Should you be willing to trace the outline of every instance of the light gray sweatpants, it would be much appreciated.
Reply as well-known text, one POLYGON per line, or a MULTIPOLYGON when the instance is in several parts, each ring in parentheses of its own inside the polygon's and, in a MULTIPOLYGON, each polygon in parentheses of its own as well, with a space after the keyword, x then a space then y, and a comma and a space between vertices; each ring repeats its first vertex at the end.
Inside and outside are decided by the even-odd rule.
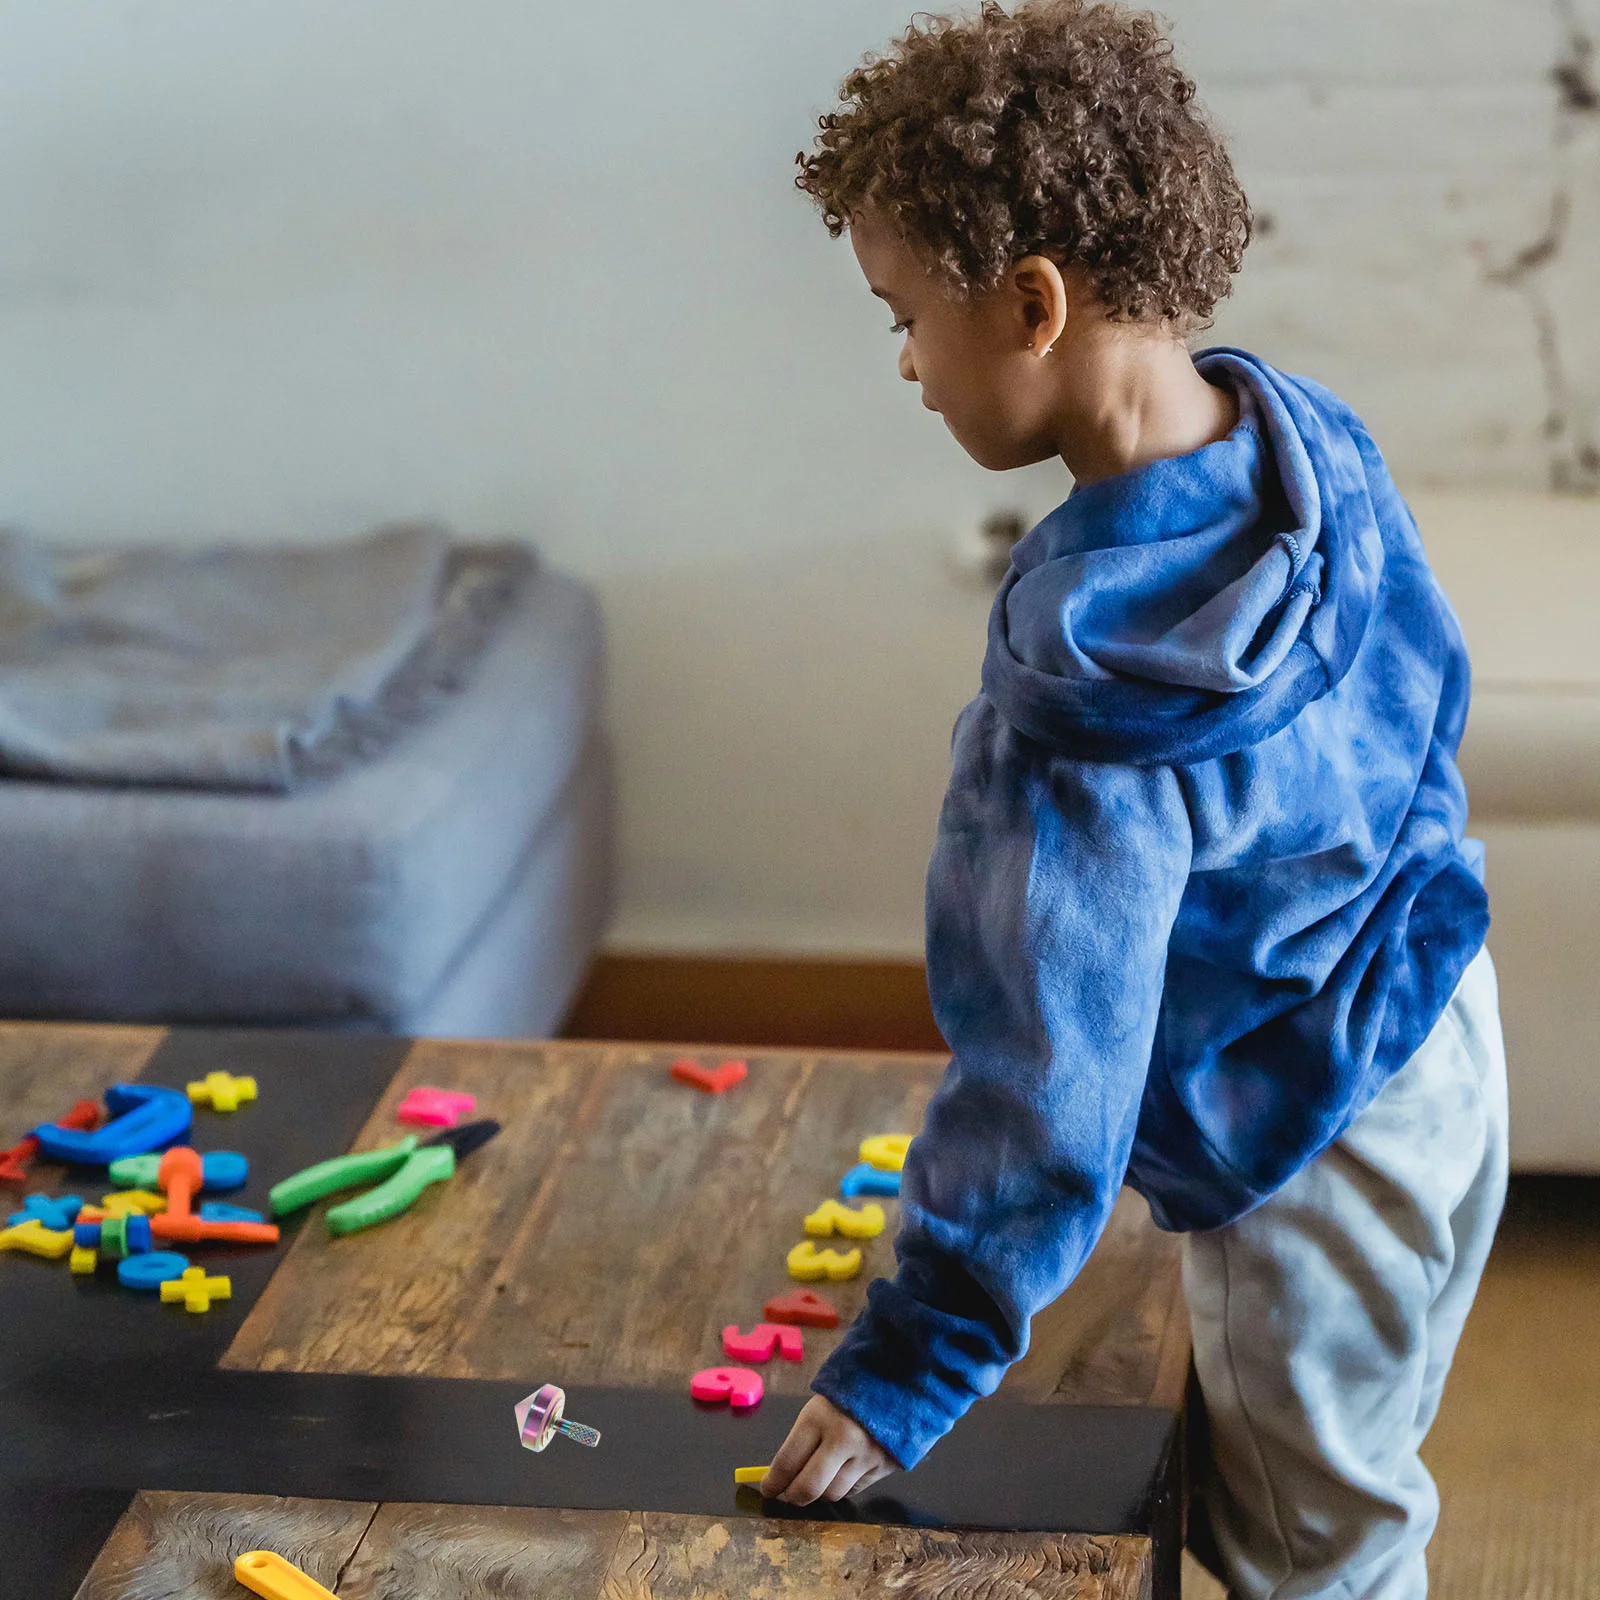
POLYGON ((1486 949, 1472 962, 1444 1013, 1422 1046, 1337 1141, 1263 1204, 1232 1224, 1185 1239, 1184 1281, 1192 1322, 1195 1365, 1210 1425, 1210 1463, 1202 1488, 1232 1595, 1247 1600, 1422 1600, 1428 1588, 1424 1551, 1438 1517, 1438 1491, 1419 1457, 1491 1244, 1506 1187, 1506 1075, 1494 968, 1486 949))

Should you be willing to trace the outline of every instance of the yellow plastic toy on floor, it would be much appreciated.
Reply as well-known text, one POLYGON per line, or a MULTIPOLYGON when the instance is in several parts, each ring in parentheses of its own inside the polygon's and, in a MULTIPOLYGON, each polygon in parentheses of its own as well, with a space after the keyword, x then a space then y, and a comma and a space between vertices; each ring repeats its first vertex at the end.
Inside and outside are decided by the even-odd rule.
POLYGON ((338 1600, 333 1593, 274 1552, 258 1550, 244 1553, 236 1559, 233 1570, 236 1581, 266 1600, 338 1600))

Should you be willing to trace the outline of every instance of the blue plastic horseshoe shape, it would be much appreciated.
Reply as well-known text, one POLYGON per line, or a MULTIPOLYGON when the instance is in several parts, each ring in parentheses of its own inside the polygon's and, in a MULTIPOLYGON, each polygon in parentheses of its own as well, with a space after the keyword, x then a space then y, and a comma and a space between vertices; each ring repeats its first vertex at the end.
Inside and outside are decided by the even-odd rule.
POLYGON ((188 1132, 192 1124, 192 1106, 183 1092, 159 1086, 121 1083, 106 1090, 105 1102, 112 1119, 92 1133, 45 1123, 34 1130, 42 1152, 54 1160, 79 1165, 103 1166, 129 1155, 142 1154, 169 1146, 188 1132))

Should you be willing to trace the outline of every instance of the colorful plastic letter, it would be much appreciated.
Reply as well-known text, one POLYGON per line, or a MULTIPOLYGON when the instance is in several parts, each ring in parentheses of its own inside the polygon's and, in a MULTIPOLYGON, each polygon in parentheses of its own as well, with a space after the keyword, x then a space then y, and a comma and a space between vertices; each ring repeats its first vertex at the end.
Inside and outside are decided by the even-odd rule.
POLYGON ((265 1600, 337 1600, 333 1593, 276 1553, 264 1550, 243 1553, 234 1562, 233 1573, 237 1582, 265 1600))
MULTIPOLYGON (((97 1210, 103 1215, 111 1215, 140 1213, 150 1215, 168 1209, 165 1196, 142 1189, 132 1189, 112 1192, 103 1197, 97 1210)), ((155 1173, 152 1171, 151 1181, 155 1182, 155 1173)))
POLYGON ((36 1217, 0 1231, 0 1251, 11 1250, 21 1251, 48 1259, 58 1259, 70 1252, 74 1244, 74 1233, 69 1230, 47 1230, 36 1217))
POLYGON ((127 1288, 150 1291, 158 1290, 162 1283, 179 1279, 189 1268, 188 1258, 176 1252, 153 1252, 129 1257, 117 1264, 118 1281, 127 1288))
POLYGON ((745 1362, 765 1362, 771 1359, 776 1348, 785 1360, 797 1362, 804 1358, 803 1336, 798 1326, 763 1323, 757 1323, 750 1334, 743 1334, 736 1324, 727 1325, 722 1332, 723 1350, 730 1360, 745 1362))
POLYGON ((198 1214, 202 1222, 239 1222, 261 1224, 265 1222, 264 1214, 249 1208, 218 1201, 202 1201, 198 1214))
MULTIPOLYGON (((27 1167, 39 1150, 40 1144, 36 1134, 30 1133, 8 1150, 0 1153, 0 1182, 25 1183, 27 1176, 27 1167)), ((86 1131, 94 1129, 100 1121, 100 1109, 93 1100, 80 1100, 56 1123, 59 1127, 86 1131)))
POLYGON ((848 1208, 836 1200, 828 1199, 804 1219, 804 1230, 809 1236, 830 1237, 836 1232, 844 1237, 861 1239, 873 1237, 882 1232, 885 1225, 885 1214, 879 1205, 868 1203, 857 1209, 848 1208))
POLYGON ((55 1231, 70 1229, 83 1205, 81 1198, 72 1194, 54 1200, 41 1194, 31 1194, 26 1197, 22 1209, 8 1217, 8 1226, 18 1224, 35 1217, 48 1229, 55 1231))
POLYGON ((399 1123, 415 1126, 455 1127, 463 1115, 470 1114, 475 1110, 476 1100, 473 1094, 426 1087, 412 1088, 398 1108, 396 1114, 399 1123))
POLYGON ((92 1132, 64 1124, 45 1124, 34 1130, 41 1151, 54 1160, 77 1165, 106 1165, 122 1157, 162 1148, 187 1133, 192 1121, 192 1108, 183 1094, 165 1087, 141 1084, 120 1084, 109 1087, 104 1098, 112 1119, 92 1132))
POLYGON ((771 1322, 826 1328, 837 1327, 840 1313, 824 1297, 809 1289, 799 1289, 769 1299, 763 1307, 763 1315, 771 1322))
POLYGON ((770 1469, 769 1465, 737 1467, 734 1472, 734 1480, 736 1485, 759 1485, 765 1478, 770 1469))
POLYGON ((692 1398, 703 1402, 714 1403, 726 1400, 735 1408, 749 1408, 759 1403, 764 1393, 764 1385, 760 1374, 747 1369, 734 1367, 718 1367, 703 1370, 693 1375, 690 1387, 692 1398))
POLYGON ((225 1194, 244 1188, 249 1176, 249 1161, 242 1153, 229 1151, 212 1151, 202 1155, 202 1188, 206 1193, 225 1194))
POLYGON ((240 1105, 257 1099, 257 1086, 255 1078, 246 1076, 235 1077, 223 1071, 212 1071, 203 1080, 188 1083, 185 1088, 189 1101, 196 1105, 207 1105, 215 1112, 223 1113, 236 1111, 240 1105))
POLYGON ((158 1168, 158 1183, 167 1200, 167 1215, 174 1219, 185 1217, 191 1214, 193 1197, 203 1184, 203 1163, 197 1152, 188 1146, 173 1146, 162 1155, 158 1168))
POLYGON ((197 1313, 207 1311, 214 1300, 225 1299, 231 1297, 231 1281, 227 1276, 207 1277, 202 1267, 190 1267, 178 1277, 163 1281, 160 1286, 160 1297, 163 1302, 170 1303, 182 1302, 188 1311, 197 1313))
POLYGON ((900 1192, 901 1174, 897 1171, 891 1172, 881 1171, 867 1162, 861 1162, 846 1173, 840 1184, 841 1192, 847 1199, 865 1195, 897 1196, 900 1192))
POLYGON ((156 1184, 160 1158, 159 1152, 124 1157, 110 1163, 108 1167, 108 1176, 111 1182, 130 1189, 148 1189, 156 1184))
POLYGON ((875 1136, 863 1141, 859 1150, 860 1158, 877 1170, 896 1172, 902 1171, 907 1151, 912 1140, 912 1135, 893 1134, 875 1136))
POLYGON ((258 1222, 210 1220, 191 1212, 192 1197, 203 1180, 203 1164, 198 1154, 191 1148, 176 1145, 161 1156, 158 1179, 167 1196, 168 1210, 150 1219, 153 1236, 166 1242, 192 1243, 209 1240, 256 1243, 276 1243, 280 1235, 277 1225, 258 1222))
POLYGON ((694 1058, 684 1057, 673 1062, 669 1073, 677 1081, 713 1094, 722 1093, 747 1077, 747 1066, 744 1061, 735 1059, 724 1061, 714 1070, 706 1068, 694 1058))
POLYGON ((788 1254, 787 1265, 790 1275, 799 1281, 817 1281, 825 1278, 840 1281, 855 1277, 861 1268, 862 1257, 859 1247, 843 1254, 830 1248, 819 1253, 813 1242, 809 1239, 794 1247, 788 1254))
MULTIPOLYGON (((224 1194, 242 1188, 248 1180, 249 1162, 243 1154, 229 1151, 214 1151, 202 1155, 202 1190, 207 1193, 224 1194)), ((160 1160, 159 1153, 125 1158, 110 1165, 109 1176, 114 1183, 131 1186, 138 1190, 149 1190, 157 1184, 160 1160)))
POLYGON ((280 1230, 276 1224, 240 1221, 213 1221, 197 1215, 174 1216, 165 1212, 150 1218, 153 1236, 161 1241, 189 1244, 208 1241, 224 1241, 236 1243, 273 1244, 279 1242, 280 1230))
POLYGON ((69 1256, 69 1269, 72 1274, 79 1275, 93 1274, 96 1269, 98 1257, 96 1249, 73 1246, 69 1256))

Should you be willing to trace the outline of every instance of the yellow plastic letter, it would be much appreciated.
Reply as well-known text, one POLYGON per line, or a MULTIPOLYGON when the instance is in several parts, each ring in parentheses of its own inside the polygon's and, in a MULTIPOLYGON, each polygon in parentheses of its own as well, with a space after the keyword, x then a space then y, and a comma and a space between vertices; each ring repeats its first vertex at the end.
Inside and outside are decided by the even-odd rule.
POLYGON ((885 1224, 885 1215, 882 1208, 875 1204, 865 1204, 859 1209, 850 1208, 833 1199, 828 1199, 804 1219, 804 1230, 809 1235, 828 1238, 836 1232, 844 1237, 862 1239, 874 1237, 883 1231, 885 1224))
POLYGON ((787 1264, 790 1275, 799 1281, 817 1281, 825 1278, 840 1281, 854 1277, 860 1270, 862 1256, 858 1247, 843 1254, 832 1249, 818 1252, 811 1240, 807 1239, 788 1253, 787 1264))
POLYGON ((861 1158, 877 1170, 898 1172, 902 1170, 912 1136, 903 1134, 873 1136, 862 1142, 859 1152, 861 1158))

